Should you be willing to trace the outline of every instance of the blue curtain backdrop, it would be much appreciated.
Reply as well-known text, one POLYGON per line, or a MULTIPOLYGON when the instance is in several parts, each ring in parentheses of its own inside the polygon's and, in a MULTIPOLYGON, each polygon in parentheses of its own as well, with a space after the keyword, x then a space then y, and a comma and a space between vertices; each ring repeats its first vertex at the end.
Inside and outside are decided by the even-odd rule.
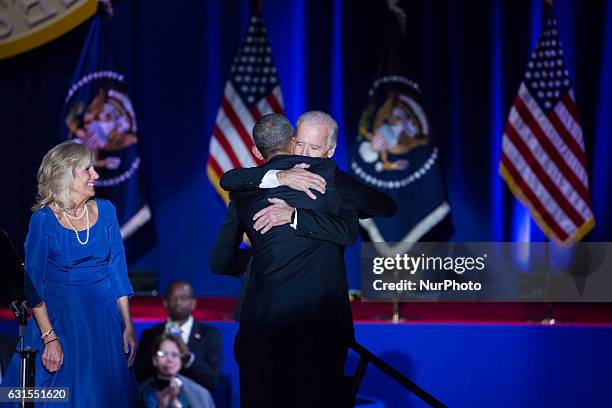
MULTIPOLYGON (((227 74, 249 16, 249 0, 211 0, 203 2, 167 2, 156 0, 117 1, 114 18, 108 23, 117 66, 126 74, 138 120, 145 189, 151 204, 159 243, 131 268, 157 270, 161 290, 170 281, 179 277, 193 281, 197 295, 237 296, 239 283, 230 278, 213 276, 208 269, 208 256, 224 214, 224 206, 208 181, 205 170, 210 135, 227 74)), ((431 116, 434 142, 439 146, 455 226, 454 241, 543 240, 541 233, 506 188, 498 174, 501 133, 540 28, 543 5, 538 0, 470 2, 455 0, 417 0, 404 2, 408 18, 410 77, 420 82, 425 104, 431 116)), ((382 1, 264 0, 263 11, 281 82, 287 115, 293 122, 304 110, 321 109, 332 113, 340 124, 340 142, 335 158, 344 169, 354 145, 358 120, 375 74, 389 16, 382 1)), ((62 103, 89 24, 85 23, 65 36, 28 53, 0 62, 0 126, 2 137, 0 227, 7 230, 21 249, 35 193, 35 172, 44 153, 59 140, 57 125, 62 103)), ((610 212, 612 205, 610 150, 612 107, 612 1, 554 0, 554 5, 585 136, 596 227, 586 240, 611 241, 612 235, 610 212)), ((347 250, 350 287, 359 287, 358 244, 347 250)))

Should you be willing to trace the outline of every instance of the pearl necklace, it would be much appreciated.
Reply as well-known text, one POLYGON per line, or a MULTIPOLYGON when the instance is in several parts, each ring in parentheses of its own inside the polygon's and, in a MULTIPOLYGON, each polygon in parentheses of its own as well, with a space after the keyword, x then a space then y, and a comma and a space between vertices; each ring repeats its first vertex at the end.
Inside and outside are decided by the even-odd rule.
MULTIPOLYGON (((72 216, 68 213, 64 211, 63 212, 63 213, 66 217, 74 220, 78 220, 82 218, 85 213, 85 211, 87 206, 88 205, 84 204, 83 209, 81 216, 75 217, 72 216)), ((77 213, 78 209, 79 208, 75 209, 75 216, 77 213)))
POLYGON ((81 217, 76 218, 68 215, 65 211, 62 211, 62 215, 66 216, 66 220, 69 225, 74 231, 76 235, 77 241, 82 245, 84 245, 88 243, 90 235, 90 224, 87 205, 85 203, 84 207, 84 211, 81 217), (83 215, 84 214, 85 215, 87 228, 86 229, 86 238, 84 242, 80 240, 79 233, 77 230, 72 224, 69 219, 69 218, 76 219, 80 219, 83 215))

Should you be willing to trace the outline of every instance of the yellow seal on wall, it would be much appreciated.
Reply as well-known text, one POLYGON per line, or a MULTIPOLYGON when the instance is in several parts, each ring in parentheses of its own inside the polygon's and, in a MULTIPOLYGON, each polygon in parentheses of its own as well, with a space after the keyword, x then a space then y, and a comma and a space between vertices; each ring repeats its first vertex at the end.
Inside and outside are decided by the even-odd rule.
POLYGON ((27 51, 50 41, 62 35, 80 24, 95 13, 97 9, 97 0, 0 0, 0 59, 7 58, 27 51))

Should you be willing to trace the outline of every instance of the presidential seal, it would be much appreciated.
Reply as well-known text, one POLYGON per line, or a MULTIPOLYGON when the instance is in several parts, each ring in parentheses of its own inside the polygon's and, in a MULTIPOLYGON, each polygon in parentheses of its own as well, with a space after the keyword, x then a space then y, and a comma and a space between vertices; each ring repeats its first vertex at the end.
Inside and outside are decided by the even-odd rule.
POLYGON ((360 120, 359 127, 359 136, 361 140, 359 147, 359 153, 362 159, 369 163, 375 163, 376 172, 406 170, 408 163, 406 159, 402 157, 412 150, 429 142, 430 128, 429 120, 417 97, 420 93, 418 85, 404 77, 398 76, 385 76, 377 80, 369 92, 369 100, 360 120), (393 160, 389 157, 398 157, 393 160))
POLYGON ((355 174, 365 182, 376 187, 387 189, 403 188, 421 178, 433 165, 437 159, 437 149, 429 145, 431 132, 431 127, 429 119, 419 100, 420 92, 418 84, 402 76, 393 75, 382 77, 376 80, 369 92, 367 104, 360 119, 357 154, 351 165, 355 174), (430 149, 418 149, 428 145, 430 149))
POLYGON ((363 182, 383 191, 393 197, 398 206, 398 213, 393 217, 361 220, 360 224, 368 233, 377 250, 383 255, 402 254, 408 250, 447 216, 450 211, 450 207, 447 202, 438 159, 438 149, 431 140, 432 131, 429 118, 420 100, 421 91, 418 84, 401 75, 386 75, 375 80, 369 92, 367 101, 358 126, 357 144, 351 164, 351 172, 363 182))
POLYGON ((86 145, 98 153, 95 165, 101 176, 95 185, 101 187, 108 187, 123 183, 134 175, 139 166, 140 160, 136 150, 136 146, 138 142, 137 131, 137 124, 132 103, 125 90, 124 79, 123 75, 113 71, 96 71, 85 76, 71 87, 65 100, 64 127, 66 137, 86 145))

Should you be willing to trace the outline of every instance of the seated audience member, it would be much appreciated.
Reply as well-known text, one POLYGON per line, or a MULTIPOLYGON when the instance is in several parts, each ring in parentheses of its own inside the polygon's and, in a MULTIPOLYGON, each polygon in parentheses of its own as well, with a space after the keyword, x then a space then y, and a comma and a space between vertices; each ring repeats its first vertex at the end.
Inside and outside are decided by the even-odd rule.
POLYGON ((198 322, 193 318, 192 313, 196 306, 196 301, 193 296, 193 289, 188 282, 180 280, 171 283, 166 292, 164 303, 168 316, 166 321, 142 332, 135 362, 136 377, 139 382, 154 375, 155 370, 152 364, 152 344, 154 339, 163 333, 168 333, 181 338, 188 348, 188 356, 182 367, 181 374, 190 378, 212 392, 219 383, 222 352, 221 347, 221 335, 218 329, 198 322))
POLYGON ((152 350, 153 356, 151 361, 156 370, 154 376, 146 380, 139 385, 139 406, 143 408, 214 408, 215 404, 208 390, 185 376, 178 374, 182 367, 182 363, 189 358, 188 350, 180 337, 167 333, 163 333, 154 339, 152 350))

